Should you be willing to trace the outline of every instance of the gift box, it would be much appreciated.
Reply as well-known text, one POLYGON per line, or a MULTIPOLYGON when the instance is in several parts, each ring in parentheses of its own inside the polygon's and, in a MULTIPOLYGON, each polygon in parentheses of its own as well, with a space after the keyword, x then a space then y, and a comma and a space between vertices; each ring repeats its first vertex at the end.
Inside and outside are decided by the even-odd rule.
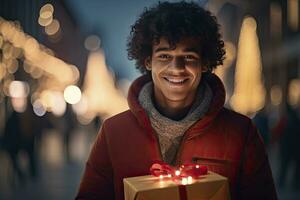
POLYGON ((225 200, 230 199, 228 180, 227 178, 213 172, 209 171, 207 174, 195 179, 186 180, 185 182, 177 182, 171 179, 163 179, 160 177, 153 176, 151 175, 135 177, 126 178, 123 180, 124 184, 124 188, 125 200, 187 200, 225 200))

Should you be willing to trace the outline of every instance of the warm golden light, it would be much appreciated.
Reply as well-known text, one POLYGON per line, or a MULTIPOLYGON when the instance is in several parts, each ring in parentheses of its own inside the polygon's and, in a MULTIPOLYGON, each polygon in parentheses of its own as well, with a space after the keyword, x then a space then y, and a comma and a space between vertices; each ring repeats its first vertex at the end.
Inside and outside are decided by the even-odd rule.
POLYGON ((46 18, 41 17, 41 15, 38 19, 38 22, 40 25, 45 27, 51 24, 53 20, 52 14, 50 17, 46 18))
POLYGON ((32 72, 31 70, 30 75, 33 77, 31 78, 37 79, 41 77, 42 77, 43 73, 43 72, 40 68, 34 67, 32 67, 32 72))
POLYGON ((276 38, 280 38, 282 34, 282 10, 280 4, 276 2, 272 2, 270 5, 270 33, 272 37, 276 38))
POLYGON ((21 58, 23 55, 22 49, 15 47, 17 48, 13 48, 13 52, 12 57, 15 58, 21 58))
POLYGON ((58 20, 54 19, 54 21, 53 19, 50 25, 49 23, 49 25, 45 27, 45 31, 48 35, 52 35, 56 34, 59 30, 60 28, 60 24, 58 20))
POLYGON ((83 114, 87 113, 88 109, 88 101, 84 94, 81 97, 80 101, 77 103, 72 105, 72 108, 74 112, 78 115, 85 115, 83 114))
POLYGON ((90 124, 95 117, 96 117, 95 113, 91 112, 88 112, 83 115, 77 115, 77 120, 78 120, 80 124, 85 125, 86 125, 90 124))
POLYGON ((293 31, 297 31, 299 26, 299 0, 288 0, 287 9, 288 19, 288 24, 293 31))
POLYGON ((50 4, 49 3, 45 4, 45 5, 41 7, 40 12, 39 14, 41 15, 39 16, 45 19, 48 18, 52 16, 54 11, 54 7, 50 4))
POLYGON ((0 34, 0 50, 2 48, 3 42, 3 38, 0 34))
POLYGON ((188 183, 188 179, 186 178, 182 178, 182 185, 187 185, 188 183))
POLYGON ((15 59, 10 59, 8 61, 7 59, 6 65, 7 67, 7 71, 12 74, 16 72, 18 70, 19 64, 17 60, 15 59))
POLYGON ((9 86, 9 93, 11 97, 16 98, 26 98, 28 96, 29 92, 29 86, 27 82, 19 81, 12 81, 9 86))
POLYGON ((64 115, 67 106, 65 101, 64 98, 63 94, 59 92, 54 91, 52 92, 51 103, 51 110, 54 115, 59 117, 60 116, 64 115))
POLYGON ((271 104, 275 106, 277 106, 281 104, 282 100, 282 90, 280 86, 279 85, 275 85, 271 87, 270 94, 271 104))
MULTIPOLYGON (((44 74, 50 77, 54 78, 64 87, 67 85, 76 83, 79 78, 79 74, 78 70, 74 70, 74 66, 70 65, 59 59, 50 54, 48 49, 42 48, 40 44, 32 37, 24 33, 17 24, 7 21, 0 17, 0 34, 5 41, 5 45, 9 41, 14 47, 18 47, 22 50, 20 56, 24 52, 24 57, 27 62, 39 68, 47 74, 44 74), (64 76, 60 75, 64 73, 64 76)), ((11 55, 9 48, 11 47, 5 47, 8 48, 6 55, 10 57, 11 55)))
POLYGON ((21 98, 16 98, 12 97, 11 100, 12 106, 15 111, 21 113, 25 111, 27 107, 27 98, 19 97, 21 98))
POLYGON ((5 78, 4 80, 3 78, 2 85, 3 83, 3 88, 2 88, 4 93, 6 96, 10 96, 9 88, 12 81, 16 80, 15 79, 13 74, 10 74, 8 73, 5 78))
POLYGON ((74 85, 69 85, 71 86, 66 87, 64 91, 64 97, 66 102, 70 104, 75 104, 79 102, 81 98, 81 91, 78 87, 74 85))
POLYGON ((290 81, 288 89, 288 103, 292 106, 296 107, 299 106, 300 100, 300 79, 294 79, 290 81))
POLYGON ((235 74, 235 79, 234 92, 232 98, 231 96, 230 104, 235 111, 248 115, 254 113, 259 110, 264 106, 265 102, 265 94, 266 92, 264 86, 262 74, 262 69, 260 53, 259 45, 256 30, 257 25, 255 19, 251 17, 246 17, 242 24, 239 41, 237 58, 237 62, 235 74))
POLYGON ((126 99, 122 94, 116 87, 114 82, 114 78, 111 72, 107 68, 105 61, 104 55, 102 51, 98 50, 89 54, 86 75, 84 81, 84 93, 87 98, 88 102, 88 111, 94 113, 101 115, 101 117, 106 118, 119 113, 128 109, 128 105, 126 99))
POLYGON ((10 44, 6 42, 7 43, 4 43, 2 50, 4 60, 5 59, 10 59, 13 55, 13 46, 10 44))
POLYGON ((6 72, 7 73, 5 64, 0 62, 0 81, 6 76, 6 72))

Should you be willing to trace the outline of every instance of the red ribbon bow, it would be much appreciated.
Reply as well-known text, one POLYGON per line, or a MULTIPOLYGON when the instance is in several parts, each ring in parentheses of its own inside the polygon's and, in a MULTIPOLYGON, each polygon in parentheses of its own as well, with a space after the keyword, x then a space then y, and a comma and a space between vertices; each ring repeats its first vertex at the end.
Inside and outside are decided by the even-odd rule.
POLYGON ((184 164, 179 167, 180 168, 175 168, 163 162, 160 161, 155 163, 151 166, 150 171, 151 175, 156 176, 173 178, 178 180, 179 179, 186 178, 190 176, 196 179, 200 177, 198 176, 205 175, 206 175, 208 170, 206 166, 202 166, 195 164, 184 164))
POLYGON ((187 191, 185 185, 189 184, 188 180, 192 178, 197 179, 202 175, 206 175, 208 171, 207 167, 206 166, 202 166, 195 164, 184 164, 179 167, 180 168, 175 168, 163 162, 159 161, 151 165, 150 171, 151 175, 158 177, 165 178, 169 178, 173 180, 174 182, 178 184, 179 194, 179 199, 182 200, 187 200, 187 191), (183 183, 184 178, 187 182, 188 183, 183 183))

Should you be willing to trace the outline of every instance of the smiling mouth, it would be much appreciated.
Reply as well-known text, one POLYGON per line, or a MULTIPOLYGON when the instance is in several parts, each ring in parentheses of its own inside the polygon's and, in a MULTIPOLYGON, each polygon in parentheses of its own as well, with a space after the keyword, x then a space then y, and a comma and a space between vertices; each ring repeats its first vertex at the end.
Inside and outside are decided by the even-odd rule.
POLYGON ((178 78, 168 77, 164 77, 165 80, 172 84, 179 85, 181 85, 185 83, 188 79, 189 78, 178 78))

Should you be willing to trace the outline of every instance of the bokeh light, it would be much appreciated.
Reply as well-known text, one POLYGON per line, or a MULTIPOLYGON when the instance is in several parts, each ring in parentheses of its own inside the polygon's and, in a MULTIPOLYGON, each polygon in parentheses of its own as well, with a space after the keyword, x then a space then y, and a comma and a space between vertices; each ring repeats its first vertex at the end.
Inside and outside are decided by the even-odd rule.
POLYGON ((28 96, 29 92, 29 86, 27 82, 19 81, 12 81, 9 86, 9 93, 11 97, 16 98, 26 98, 28 96))
POLYGON ((25 111, 27 107, 27 98, 21 97, 16 97, 18 98, 13 97, 12 99, 11 97, 11 101, 13 109, 17 112, 21 113, 25 111))
POLYGON ((33 110, 36 115, 41 117, 41 116, 45 115, 46 111, 46 110, 42 102, 40 102, 42 101, 38 99, 34 101, 33 104, 33 110))
POLYGON ((277 106, 281 104, 282 100, 282 88, 278 85, 273 85, 270 90, 270 94, 271 104, 275 106, 277 106))
POLYGON ((75 104, 79 102, 81 98, 81 91, 78 87, 74 85, 69 85, 71 86, 66 87, 64 91, 64 97, 66 102, 70 104, 75 104))
POLYGON ((259 43, 256 31, 257 25, 255 19, 252 17, 245 17, 242 24, 239 41, 238 48, 237 61, 235 73, 234 93, 230 100, 230 104, 234 110, 243 114, 250 115, 256 112, 265 106, 265 99, 266 91, 264 86, 262 68, 261 57, 260 52, 259 43))
POLYGON ((41 18, 47 19, 48 18, 52 16, 54 12, 54 7, 49 3, 48 3, 43 6, 41 8, 39 13, 41 18))
POLYGON ((45 27, 45 31, 48 35, 52 36, 50 35, 54 35, 59 31, 60 27, 60 24, 58 20, 54 19, 49 25, 45 27))
POLYGON ((87 50, 92 51, 98 50, 100 47, 100 42, 101 44, 100 38, 96 35, 92 35, 88 36, 85 40, 84 45, 87 50))
POLYGON ((289 104, 295 107, 299 106, 300 100, 300 80, 298 79, 294 79, 290 81, 288 89, 288 100, 289 104))

